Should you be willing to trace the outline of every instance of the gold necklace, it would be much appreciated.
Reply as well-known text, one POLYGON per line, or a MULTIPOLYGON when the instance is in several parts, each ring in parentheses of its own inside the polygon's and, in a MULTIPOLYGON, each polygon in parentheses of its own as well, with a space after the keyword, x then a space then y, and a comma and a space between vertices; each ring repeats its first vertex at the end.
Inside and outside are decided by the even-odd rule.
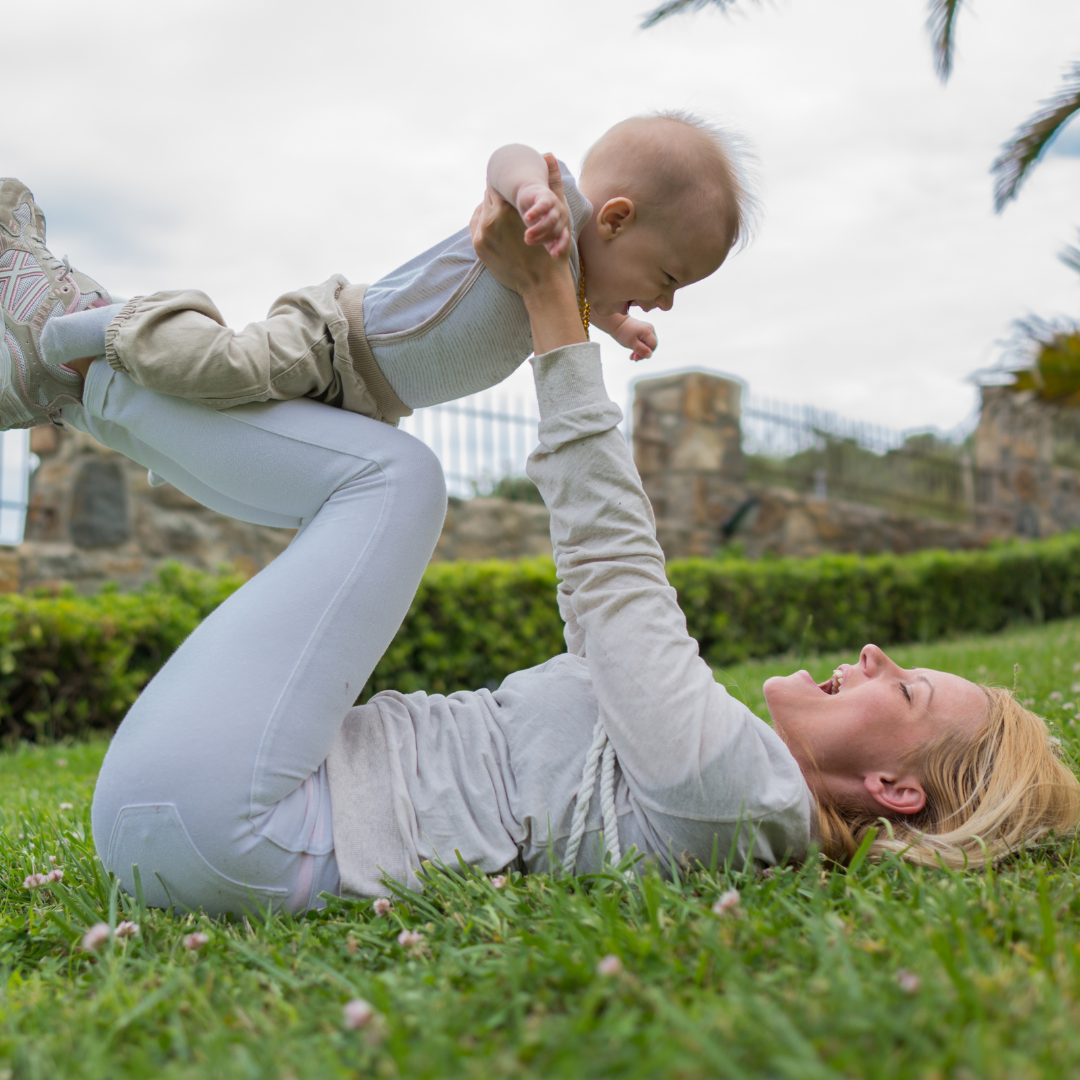
POLYGON ((579 281, 578 296, 579 314, 584 327, 587 339, 589 338, 590 317, 590 306, 585 294, 586 285, 585 280, 585 266, 579 252, 579 266, 580 272, 579 281))

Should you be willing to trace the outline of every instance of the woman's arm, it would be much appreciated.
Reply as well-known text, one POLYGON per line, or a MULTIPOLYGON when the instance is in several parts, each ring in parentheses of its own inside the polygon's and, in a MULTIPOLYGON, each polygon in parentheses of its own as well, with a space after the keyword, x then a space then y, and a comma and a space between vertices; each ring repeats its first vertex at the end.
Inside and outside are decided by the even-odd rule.
POLYGON ((633 794, 669 836, 691 840, 681 822, 783 816, 807 797, 796 765, 772 731, 718 685, 689 633, 674 590, 668 583, 651 509, 624 438, 617 429, 622 415, 604 389, 598 346, 585 342, 569 272, 563 276, 535 258, 520 238, 520 225, 496 206, 482 207, 477 251, 498 280, 523 294, 532 322, 536 352, 533 363, 541 417, 539 444, 526 468, 549 506, 560 586, 560 606, 569 616, 567 638, 572 651, 586 656, 603 723, 633 794))
MULTIPOLYGON (((489 197, 474 217, 474 245, 480 258, 501 283, 521 293, 529 313, 535 346, 534 369, 541 417, 539 446, 530 457, 527 472, 537 484, 552 515, 552 535, 561 587, 560 602, 576 622, 568 637, 584 636, 577 651, 586 654, 607 729, 626 774, 638 773, 647 788, 675 783, 706 754, 711 754, 715 707, 724 695, 687 632, 684 617, 664 570, 664 556, 656 540, 654 519, 626 443, 617 429, 622 412, 607 398, 597 345, 587 344, 568 265, 524 244, 513 209, 489 197)), ((558 183, 558 169, 551 161, 552 183, 558 183)))

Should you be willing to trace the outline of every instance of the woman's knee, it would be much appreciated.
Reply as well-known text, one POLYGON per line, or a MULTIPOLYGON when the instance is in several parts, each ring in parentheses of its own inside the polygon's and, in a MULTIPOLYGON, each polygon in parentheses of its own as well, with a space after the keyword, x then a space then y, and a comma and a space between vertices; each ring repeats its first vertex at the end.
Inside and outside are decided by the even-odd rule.
POLYGON ((413 513, 423 516, 429 525, 441 529, 446 509, 446 489, 444 473, 439 459, 427 445, 407 433, 395 431, 390 459, 384 466, 388 486, 397 500, 406 501, 413 513))

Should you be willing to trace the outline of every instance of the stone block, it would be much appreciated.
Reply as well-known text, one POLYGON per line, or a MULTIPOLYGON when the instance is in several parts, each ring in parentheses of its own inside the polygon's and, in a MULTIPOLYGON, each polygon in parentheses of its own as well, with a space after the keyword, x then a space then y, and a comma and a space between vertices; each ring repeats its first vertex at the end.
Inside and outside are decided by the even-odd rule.
POLYGON ((80 547, 87 548, 114 546, 125 542, 130 534, 127 506, 127 491, 122 469, 118 463, 111 461, 90 460, 83 464, 77 475, 72 496, 70 530, 73 541, 80 547))
POLYGON ((58 430, 55 425, 49 424, 32 428, 30 432, 29 447, 31 452, 42 457, 52 454, 58 449, 59 441, 58 430))
POLYGON ((21 559, 16 551, 11 549, 0 549, 0 593, 7 593, 16 592, 21 588, 22 576, 21 559))
POLYGON ((714 427, 701 423, 689 423, 683 428, 671 459, 671 468, 682 471, 721 472, 724 460, 724 435, 714 427))

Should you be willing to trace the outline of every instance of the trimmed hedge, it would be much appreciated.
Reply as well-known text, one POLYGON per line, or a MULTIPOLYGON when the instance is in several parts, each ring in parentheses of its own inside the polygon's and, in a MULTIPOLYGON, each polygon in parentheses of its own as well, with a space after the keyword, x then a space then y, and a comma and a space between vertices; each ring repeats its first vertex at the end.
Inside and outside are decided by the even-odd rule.
MULTIPOLYGON (((906 556, 827 556, 804 560, 679 560, 667 570, 704 657, 715 666, 782 652, 855 648, 870 640, 880 644, 931 639, 954 633, 993 632, 1017 622, 1036 622, 1080 613, 1080 533, 1040 541, 1010 544, 975 552, 928 551, 906 556)), ((243 582, 237 575, 208 575, 172 564, 150 585, 130 594, 107 589, 94 596, 7 595, 0 597, 0 734, 6 738, 47 738, 115 727, 140 690, 193 628, 243 582)), ((429 566, 404 624, 361 696, 389 688, 441 692, 496 685, 507 673, 539 663, 564 649, 556 603, 554 565, 547 559, 516 562, 442 563, 429 566)))
POLYGON ((876 644, 931 640, 955 633, 991 633, 1018 622, 1037 622, 1080 614, 1080 533, 1069 533, 1041 541, 1008 544, 972 552, 927 551, 901 556, 828 556, 755 562, 695 559, 672 562, 667 570, 703 655, 713 666, 792 651, 824 651, 876 644))
POLYGON ((242 576, 202 574, 173 563, 162 570, 157 581, 137 592, 123 593, 109 587, 88 598, 68 590, 56 596, 7 594, 0 597, 0 733, 5 740, 53 738, 117 725, 142 688, 201 620, 244 582, 242 576))

